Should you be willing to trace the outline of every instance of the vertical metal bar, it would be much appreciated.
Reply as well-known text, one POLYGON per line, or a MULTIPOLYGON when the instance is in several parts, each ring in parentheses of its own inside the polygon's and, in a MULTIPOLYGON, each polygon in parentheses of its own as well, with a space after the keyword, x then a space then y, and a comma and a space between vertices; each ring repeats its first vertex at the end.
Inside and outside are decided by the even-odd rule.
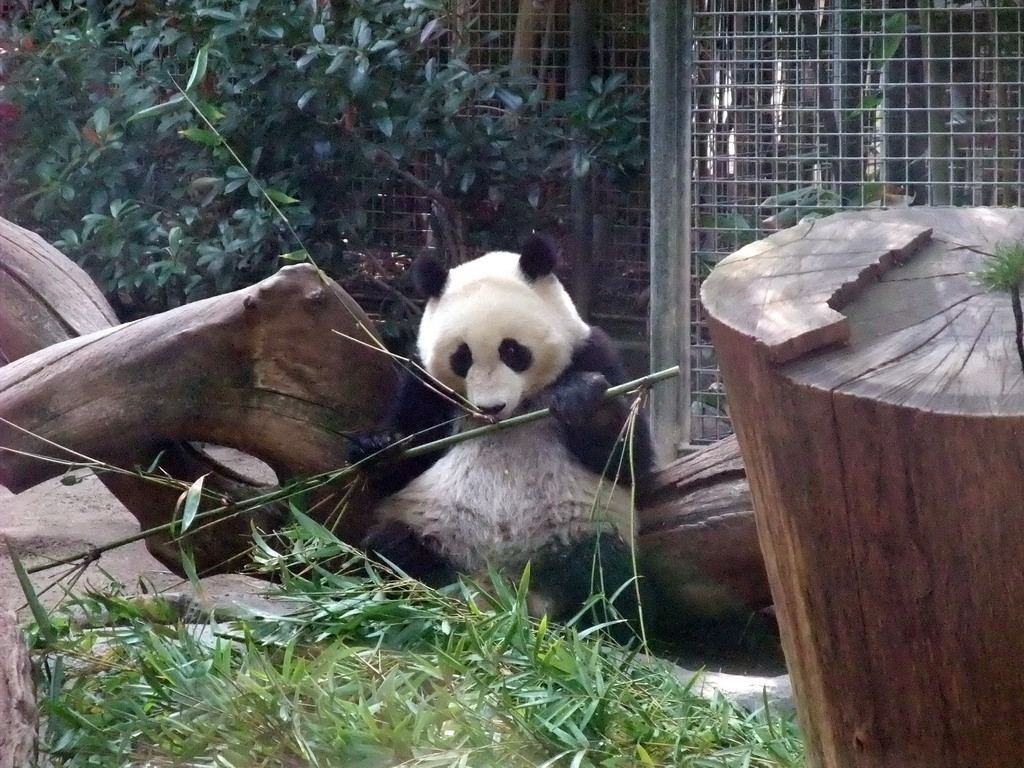
POLYGON ((651 418, 655 441, 662 459, 671 459, 690 442, 690 285, 692 272, 690 239, 691 219, 691 117, 693 60, 692 3, 675 0, 650 0, 651 67, 650 161, 651 179, 650 274, 650 313, 651 365, 654 370, 680 365, 680 378, 656 387, 651 393, 651 418))
MULTIPOLYGON (((591 297, 593 292, 594 210, 591 173, 581 177, 573 174, 570 183, 570 202, 573 239, 573 261, 572 292, 574 301, 584 318, 589 318, 591 311, 591 297)), ((587 88, 592 74, 592 60, 594 33, 594 4, 589 0, 569 0, 569 35, 568 90, 571 95, 581 92, 587 88)))

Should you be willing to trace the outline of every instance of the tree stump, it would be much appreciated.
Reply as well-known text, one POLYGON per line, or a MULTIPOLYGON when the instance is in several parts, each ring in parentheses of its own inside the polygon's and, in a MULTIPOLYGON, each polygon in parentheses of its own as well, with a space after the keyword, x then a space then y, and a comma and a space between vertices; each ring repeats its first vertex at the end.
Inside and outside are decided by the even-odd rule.
POLYGON ((1024 209, 911 209, 842 214, 806 223, 745 247, 722 262, 703 286, 703 298, 749 480, 761 542, 806 741, 808 765, 841 768, 987 767, 1019 765, 1020 724, 1024 709, 1024 386, 1009 295, 984 289, 974 276, 996 243, 1024 239, 1024 209))
POLYGON ((31 674, 31 662, 19 624, 14 612, 0 612, 0 768, 26 768, 32 764, 36 732, 37 712, 31 674))

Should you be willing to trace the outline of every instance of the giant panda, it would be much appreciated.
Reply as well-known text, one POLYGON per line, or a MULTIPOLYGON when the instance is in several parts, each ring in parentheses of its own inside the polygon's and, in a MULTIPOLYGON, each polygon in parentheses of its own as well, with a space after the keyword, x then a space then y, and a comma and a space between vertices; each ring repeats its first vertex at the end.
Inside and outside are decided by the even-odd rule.
POLYGON ((561 622, 576 616, 585 604, 606 606, 610 603, 589 600, 597 590, 614 600, 615 612, 588 617, 594 623, 614 614, 635 621, 639 606, 633 554, 633 489, 642 484, 652 469, 653 453, 648 426, 642 414, 626 429, 631 403, 624 399, 604 400, 605 388, 625 380, 622 364, 605 332, 584 322, 555 273, 557 252, 551 240, 533 234, 518 253, 495 251, 450 269, 431 257, 418 259, 412 266, 414 284, 426 301, 416 340, 418 366, 427 376, 406 367, 387 420, 378 431, 353 436, 351 458, 365 469, 367 479, 385 496, 374 511, 375 524, 363 543, 366 550, 428 584, 443 585, 461 574, 480 575, 494 569, 515 583, 530 562, 529 611, 561 622), (467 440, 442 453, 396 462, 377 459, 487 421, 496 421, 547 406, 554 417, 467 440))

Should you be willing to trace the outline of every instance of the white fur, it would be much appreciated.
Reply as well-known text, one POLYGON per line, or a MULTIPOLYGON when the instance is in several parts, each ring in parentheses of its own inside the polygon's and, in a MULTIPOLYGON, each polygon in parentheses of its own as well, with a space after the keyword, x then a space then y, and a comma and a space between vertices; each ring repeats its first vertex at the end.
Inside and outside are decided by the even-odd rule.
POLYGON ((569 366, 573 350, 589 336, 591 329, 581 318, 566 291, 554 275, 546 275, 528 283, 520 271, 518 254, 496 250, 451 270, 441 296, 428 301, 420 325, 417 343, 421 361, 430 375, 465 397, 472 405, 483 408, 504 404, 500 417, 511 415, 526 400, 550 385, 569 366), (502 363, 498 355, 499 345, 504 338, 512 338, 529 348, 534 357, 533 365, 523 374, 516 373, 502 363), (469 345, 473 358, 473 364, 465 380, 455 376, 450 369, 449 358, 462 343, 469 345))
POLYGON ((618 487, 582 466, 559 439, 557 423, 548 420, 506 430, 457 445, 400 491, 382 501, 377 511, 381 518, 402 520, 424 537, 432 537, 461 572, 481 572, 487 564, 497 568, 521 568, 533 554, 552 543, 565 543, 598 530, 617 531, 624 540, 630 541, 634 530, 630 489, 618 487))

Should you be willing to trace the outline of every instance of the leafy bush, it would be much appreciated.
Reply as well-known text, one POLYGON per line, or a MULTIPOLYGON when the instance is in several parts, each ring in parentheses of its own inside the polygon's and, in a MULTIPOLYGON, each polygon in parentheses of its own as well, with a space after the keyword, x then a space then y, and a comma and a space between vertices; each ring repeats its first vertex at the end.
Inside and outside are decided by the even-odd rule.
POLYGON ((8 135, 0 151, 0 214, 40 233, 87 268, 126 314, 156 310, 248 284, 276 270, 281 254, 309 252, 326 271, 341 279, 370 271, 360 251, 425 247, 430 238, 458 256, 473 248, 506 245, 526 230, 550 223, 559 213, 549 206, 572 172, 629 181, 645 161, 643 98, 626 95, 622 78, 595 79, 590 92, 552 106, 536 83, 505 70, 471 67, 471 51, 458 45, 445 0, 359 0, 311 3, 294 0, 174 0, 153 4, 119 0, 106 4, 102 19, 90 19, 86 0, 39 4, 8 23, 9 51, 0 62, 0 130, 8 135), (396 244, 370 211, 379 206, 410 211, 399 223, 403 241, 396 244))

